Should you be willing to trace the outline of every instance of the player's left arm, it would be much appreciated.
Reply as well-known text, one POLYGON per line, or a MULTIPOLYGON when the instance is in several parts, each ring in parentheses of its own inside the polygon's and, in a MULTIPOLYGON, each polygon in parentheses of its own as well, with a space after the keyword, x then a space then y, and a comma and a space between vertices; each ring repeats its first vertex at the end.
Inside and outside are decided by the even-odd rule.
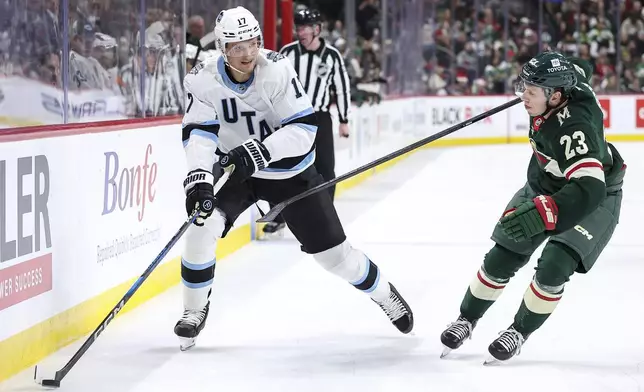
POLYGON ((554 156, 568 183, 550 197, 558 210, 556 232, 563 232, 573 227, 598 207, 605 197, 606 189, 604 170, 601 161, 601 143, 605 142, 598 137, 598 133, 591 129, 589 124, 579 123, 571 123, 553 142, 554 156))
POLYGON ((333 77, 333 84, 335 88, 337 100, 337 105, 339 121, 342 125, 348 123, 348 119, 350 112, 350 80, 344 61, 340 52, 334 48, 329 48, 331 55, 334 60, 333 77))
POLYGON ((589 214, 597 208, 605 196, 606 188, 603 167, 600 160, 600 147, 602 142, 588 124, 570 123, 565 129, 561 129, 553 142, 552 148, 554 157, 567 180, 567 184, 553 195, 539 195, 532 200, 521 204, 517 208, 505 212, 499 223, 506 235, 518 242, 527 240, 532 237, 541 233, 548 232, 553 234, 563 232, 573 227, 589 214))
POLYGON ((275 113, 281 118, 281 128, 274 132, 263 141, 271 156, 271 163, 285 158, 298 156, 306 154, 310 151, 313 145, 317 131, 317 119, 310 100, 303 88, 295 71, 287 59, 282 59, 275 64, 276 80, 270 88, 274 91, 268 91, 275 113))

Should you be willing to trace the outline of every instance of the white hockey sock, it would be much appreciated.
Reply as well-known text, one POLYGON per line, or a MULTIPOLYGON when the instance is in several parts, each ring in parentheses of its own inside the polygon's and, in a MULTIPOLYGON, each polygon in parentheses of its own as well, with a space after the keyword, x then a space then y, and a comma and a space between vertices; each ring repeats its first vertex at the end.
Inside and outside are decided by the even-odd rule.
POLYGON ((389 296, 390 290, 389 282, 381 273, 377 265, 371 261, 364 253, 354 248, 345 240, 342 244, 322 252, 313 255, 316 261, 324 268, 330 272, 344 279, 358 289, 366 293, 373 299, 379 302, 383 301, 389 296))
POLYGON ((204 308, 208 301, 210 291, 214 280, 214 276, 216 261, 214 258, 203 264, 195 264, 188 261, 182 257, 181 273, 182 279, 184 309, 199 310, 204 308))
POLYGON ((216 245, 216 239, 221 235, 224 225, 224 217, 216 211, 207 219, 206 219, 203 226, 192 225, 187 231, 185 237, 186 238, 185 247, 182 257, 181 273, 184 309, 200 310, 204 308, 208 301, 211 288, 213 283, 216 263, 215 255, 216 245))

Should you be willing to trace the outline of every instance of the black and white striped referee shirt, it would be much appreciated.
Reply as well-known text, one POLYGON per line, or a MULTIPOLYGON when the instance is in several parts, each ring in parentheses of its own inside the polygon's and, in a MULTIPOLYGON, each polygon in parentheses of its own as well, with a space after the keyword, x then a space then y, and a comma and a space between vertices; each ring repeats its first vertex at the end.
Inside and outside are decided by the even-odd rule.
POLYGON ((338 115, 340 123, 347 123, 350 110, 350 90, 349 77, 342 56, 338 50, 321 39, 321 46, 316 51, 308 51, 296 41, 286 45, 279 52, 290 60, 305 90, 311 101, 315 111, 329 112, 330 100, 330 87, 333 86, 337 97, 338 115))

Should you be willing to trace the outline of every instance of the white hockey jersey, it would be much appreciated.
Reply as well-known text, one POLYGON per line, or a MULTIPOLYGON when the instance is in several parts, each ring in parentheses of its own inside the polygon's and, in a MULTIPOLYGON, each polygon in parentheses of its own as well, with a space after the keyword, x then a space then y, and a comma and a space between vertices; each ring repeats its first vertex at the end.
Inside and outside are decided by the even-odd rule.
POLYGON ((317 129, 317 122, 310 100, 304 91, 290 62, 280 54, 267 50, 261 50, 258 55, 256 67, 250 79, 244 83, 235 83, 226 72, 223 56, 218 54, 197 65, 185 78, 186 108, 182 123, 183 141, 188 163, 188 170, 202 169, 210 171, 217 159, 216 152, 226 153, 251 138, 262 141, 272 156, 268 166, 252 177, 277 180, 293 177, 308 168, 315 160, 314 142, 317 129))

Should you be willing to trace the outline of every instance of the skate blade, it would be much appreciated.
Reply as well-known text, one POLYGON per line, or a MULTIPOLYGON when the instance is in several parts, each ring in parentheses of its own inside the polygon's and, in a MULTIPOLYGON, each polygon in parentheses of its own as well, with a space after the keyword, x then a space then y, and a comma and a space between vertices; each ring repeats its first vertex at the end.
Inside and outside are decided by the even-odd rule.
POLYGON ((196 339, 194 338, 187 338, 179 337, 180 345, 180 350, 183 351, 187 351, 194 347, 195 345, 196 339))
POLYGON ((440 358, 442 359, 446 357, 448 355, 454 350, 448 347, 444 346, 443 352, 441 353, 440 358))
POLYGON ((284 238, 284 230, 280 230, 272 233, 268 233, 262 232, 262 234, 259 238, 259 240, 265 241, 280 240, 284 238))
POLYGON ((502 363, 503 362, 499 360, 490 355, 484 362, 483 365, 487 366, 494 365, 498 365, 502 363))

